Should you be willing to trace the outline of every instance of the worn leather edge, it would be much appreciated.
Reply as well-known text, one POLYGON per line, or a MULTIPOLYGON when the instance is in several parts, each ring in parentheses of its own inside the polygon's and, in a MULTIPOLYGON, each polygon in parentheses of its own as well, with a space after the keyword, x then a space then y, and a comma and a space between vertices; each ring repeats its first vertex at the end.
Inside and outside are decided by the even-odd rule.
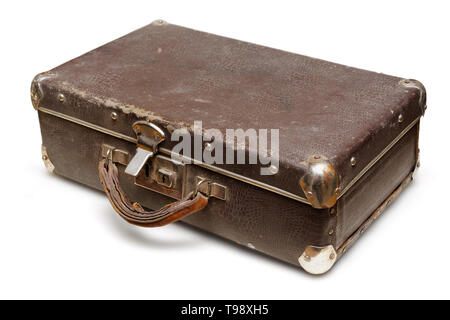
MULTIPOLYGON (((306 204, 312 205, 309 200, 297 195, 244 176, 210 165, 179 155, 174 156, 182 158, 186 160, 191 160, 194 165, 200 166, 212 171, 258 187, 278 194, 306 204)), ((96 125, 61 113, 41 106, 36 109, 40 112, 42 112, 89 128, 115 137, 129 142, 136 143, 137 139, 126 135, 120 134, 108 129, 96 125)), ((409 125, 384 149, 367 167, 363 169, 361 174, 357 176, 358 179, 354 181, 338 194, 337 200, 345 194, 350 188, 355 183, 380 159, 407 133, 408 133, 420 119, 420 117, 418 117, 409 125)), ((164 148, 160 148, 159 151, 164 154, 171 156, 172 152, 169 150, 164 148)), ((335 203, 329 203, 326 207, 332 207, 335 203)))
POLYGON ((403 137, 419 122, 421 117, 418 117, 407 126, 400 134, 383 149, 381 153, 380 153, 364 168, 355 177, 342 191, 339 195, 337 199, 338 200, 358 182, 376 163, 390 150, 400 141, 402 137, 403 137))
POLYGON ((30 95, 32 104, 34 109, 37 110, 39 109, 40 103, 42 99, 44 96, 44 91, 42 87, 42 83, 44 80, 55 76, 51 71, 47 71, 38 74, 33 78, 30 89, 30 95))
POLYGON ((356 241, 365 231, 384 211, 395 198, 397 198, 400 193, 411 183, 413 175, 412 171, 403 181, 383 203, 373 212, 370 216, 337 250, 338 258, 340 258, 356 241))
POLYGON ((400 85, 404 86, 406 88, 411 88, 419 90, 418 105, 421 111, 421 114, 423 117, 427 108, 427 97, 426 90, 424 86, 420 81, 413 79, 403 79, 401 80, 400 81, 400 85))
MULTIPOLYGON (((45 96, 44 104, 49 103, 58 110, 63 111, 57 106, 70 105, 70 100, 73 100, 74 96, 78 95, 77 99, 88 101, 88 97, 91 101, 89 103, 93 101, 98 104, 103 105, 103 101, 100 96, 81 94, 69 89, 72 89, 69 83, 58 81, 60 82, 54 82, 50 81, 45 83, 46 85, 46 90, 51 89, 51 94, 45 96), (66 95, 66 103, 61 103, 60 96, 64 99, 64 95, 66 95), (54 101, 59 101, 53 106, 54 101), (50 98, 54 100, 48 100, 47 98, 50 98), (50 97, 53 93, 54 97, 50 97)), ((421 111, 422 116, 426 108, 426 94, 424 86, 419 81, 412 79, 402 79, 395 77, 397 82, 403 88, 405 92, 409 92, 408 98, 416 96, 418 97, 416 104, 415 97, 412 101, 415 108, 418 104, 421 111), (418 95, 416 92, 418 89, 418 95)), ((137 106, 133 106, 119 103, 115 103, 113 107, 116 109, 128 114, 132 114, 139 118, 146 118, 146 120, 153 121, 153 119, 163 122, 167 124, 173 125, 173 121, 169 121, 168 119, 164 119, 148 110, 145 110, 137 106)), ((313 204, 308 198, 309 198, 306 194, 302 194, 303 190, 294 185, 301 177, 305 173, 300 170, 297 173, 299 176, 296 181, 287 186, 277 185, 278 189, 284 193, 284 191, 279 188, 288 189, 290 194, 294 196, 292 198, 301 202, 313 204)), ((334 163, 337 170, 340 175, 342 185, 340 189, 339 197, 344 194, 343 189, 348 187, 350 181, 355 182, 349 179, 352 179, 353 174, 346 171, 342 165, 343 161, 339 160, 340 163, 334 163)), ((205 33, 200 31, 170 24, 162 20, 155 20, 150 25, 160 28, 163 26, 170 26, 177 27, 196 32, 205 33)), ((38 108, 42 97, 41 96, 36 104, 33 100, 33 104, 37 110, 38 108)), ((264 182, 265 185, 276 184, 269 181, 264 182)), ((58 67, 49 72, 58 72, 58 67)), ((240 172, 240 175, 248 175, 244 172, 240 172)), ((229 39, 240 42, 245 42, 235 39, 229 39)), ((177 124, 181 125, 182 121, 177 124)), ((254 180, 259 184, 261 184, 258 181, 254 180)), ((368 161, 373 155, 367 159, 368 161)), ((305 157, 312 156, 312 154, 307 156, 305 157)), ((265 46, 258 46, 262 48, 265 46)), ((358 172, 360 170, 352 172, 358 172)), ((224 37, 216 36, 222 38, 224 37)), ((256 44, 248 43, 254 45, 256 44)))

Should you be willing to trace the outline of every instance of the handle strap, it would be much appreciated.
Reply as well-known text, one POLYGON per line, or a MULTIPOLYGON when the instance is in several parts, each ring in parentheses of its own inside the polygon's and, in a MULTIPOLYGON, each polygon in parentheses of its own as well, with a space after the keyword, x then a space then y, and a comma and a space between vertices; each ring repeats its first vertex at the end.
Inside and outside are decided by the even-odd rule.
POLYGON ((137 202, 131 202, 126 195, 120 185, 118 175, 118 170, 115 164, 109 158, 100 160, 98 168, 100 181, 104 188, 106 194, 116 212, 124 219, 128 222, 132 224, 144 227, 156 227, 165 225, 176 221, 186 216, 201 210, 208 204, 208 198, 200 192, 194 191, 182 199, 173 203, 167 205, 155 211, 147 211, 137 202))

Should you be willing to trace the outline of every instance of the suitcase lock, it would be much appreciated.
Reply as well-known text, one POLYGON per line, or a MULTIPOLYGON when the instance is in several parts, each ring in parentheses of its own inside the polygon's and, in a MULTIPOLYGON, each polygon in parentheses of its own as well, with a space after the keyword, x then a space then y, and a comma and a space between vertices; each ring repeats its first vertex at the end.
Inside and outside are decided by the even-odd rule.
POLYGON ((128 159, 128 153, 105 145, 102 146, 102 157, 98 164, 99 180, 112 206, 117 213, 128 222, 135 225, 146 227, 156 227, 165 225, 176 221, 205 208, 208 203, 210 195, 204 191, 212 190, 209 186, 212 182, 206 179, 202 180, 190 192, 185 194, 185 173, 186 167, 182 162, 178 165, 169 158, 156 154, 158 150, 158 144, 164 141, 164 132, 154 124, 142 121, 138 121, 132 125, 137 137, 137 146, 136 155, 128 162, 125 173, 135 177, 135 184, 172 197, 179 199, 154 211, 143 208, 139 202, 132 201, 126 194, 120 184, 119 170, 116 163, 126 164, 128 159))
POLYGON ((127 166, 125 170, 125 173, 134 177, 137 177, 144 167, 149 159, 154 156, 157 152, 158 148, 158 144, 165 140, 165 135, 163 131, 157 126, 152 123, 143 121, 138 121, 133 124, 133 129, 136 134, 137 138, 137 148, 136 153, 127 166))
POLYGON ((144 121, 138 121, 133 124, 133 129, 137 137, 137 147, 135 155, 128 162, 128 153, 107 145, 102 146, 102 153, 104 158, 110 158, 114 162, 126 165, 125 173, 133 177, 136 185, 168 196, 179 200, 183 198, 192 190, 196 190, 209 197, 214 197, 223 200, 227 198, 227 192, 226 187, 198 176, 190 184, 186 181, 187 173, 187 165, 181 161, 173 159, 169 156, 158 154, 158 145, 165 140, 165 135, 163 130, 153 123, 144 121))

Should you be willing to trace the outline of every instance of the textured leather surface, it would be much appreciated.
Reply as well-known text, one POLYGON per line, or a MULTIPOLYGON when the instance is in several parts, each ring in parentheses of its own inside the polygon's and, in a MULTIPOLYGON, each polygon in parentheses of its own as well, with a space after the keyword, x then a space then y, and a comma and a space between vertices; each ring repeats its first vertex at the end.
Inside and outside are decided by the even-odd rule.
MULTIPOLYGON (((314 244, 320 246, 330 244, 333 238, 328 235, 328 230, 336 225, 336 217, 329 214, 329 210, 318 210, 310 206, 253 186, 209 171, 198 166, 188 165, 187 179, 191 184, 187 186, 191 191, 194 186, 193 177, 199 176, 210 179, 228 188, 228 196, 226 201, 210 198, 206 207, 202 210, 183 219, 183 221, 243 245, 256 248, 256 250, 298 266, 298 258, 308 245, 314 244)), ((39 113, 43 143, 46 147, 48 155, 55 167, 54 173, 102 191, 103 187, 98 180, 98 163, 102 158, 100 146, 104 143, 132 153, 137 149, 134 144, 121 140, 44 113, 39 113)), ((132 178, 124 173, 125 166, 118 165, 120 185, 129 198, 140 203, 144 207, 155 210, 174 201, 164 195, 135 186, 132 178)))
POLYGON ((99 174, 99 178, 104 188, 104 190, 112 206, 117 213, 129 223, 144 227, 158 227, 171 223, 196 212, 204 208, 208 203, 208 198, 199 192, 197 193, 192 192, 182 199, 178 201, 169 204, 157 210, 151 211, 146 210, 141 206, 139 202, 131 202, 120 185, 118 174, 118 170, 115 164, 109 159, 101 159, 98 166, 99 174))
MULTIPOLYGON (((394 148, 361 180, 363 185, 358 185, 337 202, 338 214, 335 210, 315 209, 310 206, 236 180, 212 172, 197 166, 189 165, 186 179, 189 183, 186 187, 193 191, 196 176, 210 179, 227 187, 228 196, 226 201, 211 198, 203 210, 184 218, 183 221, 243 245, 254 248, 259 251, 298 266, 298 258, 308 245, 323 246, 331 244, 337 248, 347 239, 371 213, 372 208, 381 204, 389 194, 390 188, 395 189, 397 181, 402 175, 406 176, 413 168, 418 130, 417 126, 394 148)), ((102 191, 103 187, 98 180, 98 162, 102 159, 101 147, 104 143, 132 153, 135 152, 136 145, 47 114, 39 113, 43 143, 46 147, 48 155, 55 167, 55 173, 102 191)), ((134 185, 132 178, 124 173, 124 166, 117 165, 121 185, 124 191, 133 201, 137 201, 148 209, 157 209, 174 201, 165 196, 134 185)))
POLYGON ((417 146, 419 129, 419 125, 416 125, 361 179, 337 202, 338 224, 338 228, 336 231, 337 238, 336 243, 339 248, 367 218, 375 211, 382 201, 389 197, 408 175, 414 170, 417 158, 417 146))
MULTIPOLYGON (((40 105, 134 137, 131 126, 138 119, 150 120, 162 126, 168 137, 174 128, 185 127, 190 130, 195 120, 202 120, 204 129, 216 128, 224 132, 228 128, 280 129, 280 170, 276 176, 260 176, 260 165, 217 165, 224 168, 301 196, 303 192, 297 183, 306 170, 304 163, 311 155, 320 154, 329 159, 340 175, 341 190, 391 141, 410 123, 421 114, 419 89, 403 87, 398 78, 354 68, 192 30, 164 23, 154 23, 86 54, 50 71, 41 83, 44 94, 40 105), (351 156, 357 157, 355 167, 349 166, 351 156), (118 120, 111 120, 111 111, 118 112, 118 120), (57 97, 61 92, 66 99, 60 102, 57 97), (401 124, 396 121, 401 113, 404 119, 401 124)), ((171 149, 174 143, 167 139, 160 146, 171 149)))
MULTIPOLYGON (((162 127, 167 137, 177 127, 192 129, 193 121, 202 119, 204 129, 215 128, 223 131, 228 128, 280 129, 280 170, 275 176, 261 176, 259 165, 221 165, 226 169, 302 196, 299 181, 306 169, 305 162, 311 155, 320 154, 329 159, 339 174, 342 189, 421 113, 419 89, 399 85, 400 79, 191 30, 167 24, 152 24, 82 56, 50 71, 42 81, 39 105, 134 138, 131 124, 138 120, 149 120, 162 127), (351 157, 357 158, 355 166, 350 165, 351 157), (112 119, 111 111, 117 112, 117 119, 112 119), (397 121, 400 113, 404 121, 397 121)), ((228 195, 226 201, 212 198, 203 210, 184 218, 185 222, 298 266, 298 258, 308 246, 325 246, 331 244, 337 249, 372 213, 413 169, 417 156, 418 125, 416 126, 370 170, 330 209, 315 209, 310 206, 193 165, 187 165, 186 188, 193 190, 196 176, 207 178, 227 187, 228 195)), ((39 111, 43 142, 56 173, 99 190, 104 190, 98 179, 98 163, 102 159, 101 146, 106 143, 134 155, 136 148, 134 144, 39 111)), ((134 185, 132 178, 124 174, 124 167, 117 165, 118 174, 123 191, 144 207, 155 210, 174 201, 165 196, 134 185)), ((174 143, 167 139, 160 146, 170 149, 174 143)))

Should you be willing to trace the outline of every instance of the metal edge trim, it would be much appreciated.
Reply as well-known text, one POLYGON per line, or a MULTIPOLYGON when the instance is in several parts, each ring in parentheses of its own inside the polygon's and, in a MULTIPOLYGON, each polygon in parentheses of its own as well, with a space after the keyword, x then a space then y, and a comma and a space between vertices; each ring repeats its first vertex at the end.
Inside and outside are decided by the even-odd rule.
POLYGON ((390 143, 371 161, 357 174, 343 190, 338 197, 338 200, 368 171, 389 151, 392 147, 416 125, 420 119, 420 117, 419 117, 414 120, 390 143))
MULTIPOLYGON (((255 186, 306 204, 311 205, 311 203, 305 198, 279 188, 267 184, 254 179, 243 176, 199 161, 176 153, 174 156, 214 172, 255 186)), ((91 123, 53 110, 39 106, 37 110, 44 113, 72 122, 83 126, 109 135, 135 144, 137 143, 137 139, 91 123)), ((356 176, 350 182, 339 195, 338 200, 377 162, 420 120, 420 116, 413 121, 379 154, 356 176)), ((172 156, 173 153, 168 149, 164 148, 159 148, 160 152, 166 155, 172 156)))
MULTIPOLYGON (((307 199, 284 190, 250 178, 222 169, 199 161, 179 154, 175 154, 175 157, 183 161, 186 161, 198 166, 202 167, 214 172, 255 186, 278 194, 306 204, 311 204, 307 199)), ((172 156, 173 153, 168 149, 164 148, 157 149, 162 153, 167 155, 172 156)))
POLYGON ((44 113, 49 114, 54 116, 86 127, 115 137, 135 144, 137 143, 137 139, 108 129, 91 123, 71 116, 69 116, 59 112, 42 107, 39 107, 37 110, 44 113))
POLYGON ((338 258, 340 258, 356 241, 375 220, 380 216, 393 200, 395 200, 404 189, 411 183, 413 179, 412 180, 413 173, 410 173, 401 183, 377 208, 355 231, 352 235, 348 238, 343 243, 337 250, 338 258))

